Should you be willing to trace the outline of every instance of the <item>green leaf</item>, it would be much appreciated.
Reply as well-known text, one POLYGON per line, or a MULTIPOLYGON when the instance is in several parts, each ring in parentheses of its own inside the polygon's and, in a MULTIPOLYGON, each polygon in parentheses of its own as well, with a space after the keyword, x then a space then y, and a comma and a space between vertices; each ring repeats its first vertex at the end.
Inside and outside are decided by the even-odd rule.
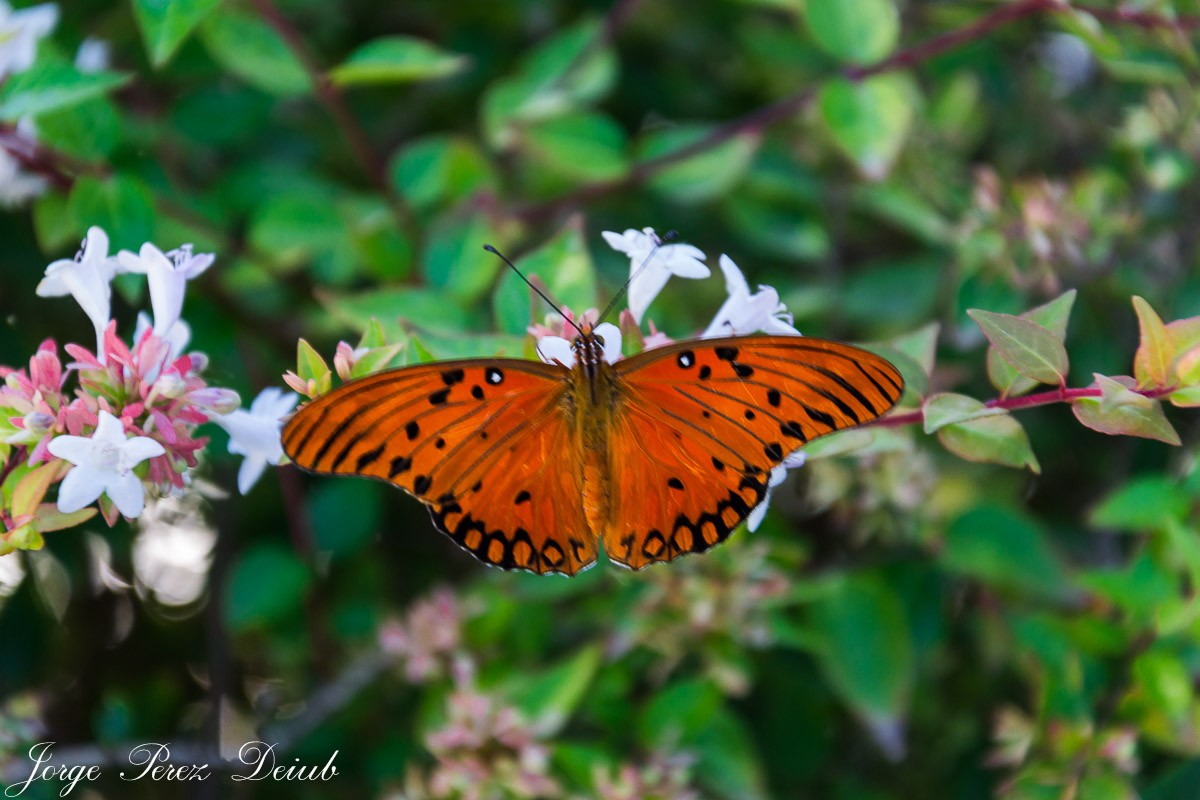
POLYGON ((81 238, 80 231, 68 210, 68 195, 58 191, 47 191, 35 200, 32 207, 33 226, 38 245, 43 252, 53 252, 62 250, 71 244, 78 245, 81 238))
POLYGON ((256 545, 244 553, 233 566, 225 588, 224 601, 225 618, 232 629, 239 631, 270 626, 292 615, 299 615, 304 597, 308 591, 311 578, 308 568, 290 551, 278 545, 256 545))
POLYGON ((626 154, 627 141, 624 131, 608 117, 601 114, 580 112, 557 117, 529 125, 523 132, 522 140, 524 148, 536 161, 538 168, 545 168, 570 179, 582 182, 596 182, 616 179, 624 175, 629 166, 626 154))
POLYGON ((887 176, 900 152, 911 125, 917 91, 908 75, 890 72, 855 82, 841 78, 830 79, 821 88, 818 95, 818 106, 821 117, 833 141, 857 166, 869 180, 881 180, 887 176))
POLYGON ((805 20, 816 43, 829 54, 845 62, 867 64, 881 60, 895 48, 899 34, 899 16, 893 0, 810 0, 805 5, 805 20))
POLYGON ((1200 407, 1200 386, 1192 386, 1177 390, 1166 396, 1167 398, 1174 406, 1190 408, 1200 407))
POLYGON ((1044 531, 1030 519, 1004 507, 984 505, 969 510, 953 521, 947 529, 939 559, 947 568, 997 585, 1024 590, 1042 596, 1060 595, 1065 585, 1064 571, 1058 558, 1048 544, 1044 531))
POLYGON ((406 325, 414 325, 424 330, 460 333, 471 328, 471 319, 459 302, 447 292, 438 290, 397 287, 352 294, 317 292, 317 298, 328 313, 341 323, 357 331, 365 331, 372 322, 378 321, 390 341, 404 340, 406 334, 406 325))
POLYGON ((312 87, 309 76, 296 56, 275 30, 258 16, 229 6, 210 14, 201 25, 200 35, 213 58, 224 68, 255 87, 276 95, 291 95, 308 93, 312 87))
MULTIPOLYGON (((329 383, 331 371, 324 359, 305 339, 301 338, 297 344, 297 375, 305 381, 314 380, 318 381, 318 388, 323 383, 329 383)), ((322 393, 328 390, 330 386, 326 385, 323 389, 319 389, 322 393)))
POLYGON ((1102 392, 1102 398, 1080 398, 1072 401, 1072 409, 1077 419, 1088 428, 1110 435, 1129 435, 1152 439, 1175 445, 1181 444, 1178 435, 1164 415, 1159 401, 1136 393, 1114 379, 1096 374, 1096 380, 1102 392))
POLYGON ((1007 414, 1004 409, 986 406, 982 401, 964 395, 951 393, 937 393, 929 397, 923 405, 924 429, 927 434, 933 433, 948 425, 986 417, 1007 414))
POLYGON ((38 141, 57 151, 91 162, 106 162, 119 144, 122 136, 122 121, 111 99, 106 96, 93 98, 69 107, 38 114, 35 119, 38 141))
POLYGON ((509 684, 509 693, 514 702, 541 731, 552 734, 563 726, 582 700, 595 679, 602 661, 602 653, 598 645, 583 647, 578 653, 555 666, 531 675, 523 672, 509 684))
POLYGON ((801 449, 809 459, 815 459, 826 458, 843 455, 867 448, 873 441, 876 430, 856 428, 837 432, 821 437, 807 444, 801 449))
POLYGON ((98 509, 94 506, 67 513, 59 512, 56 503, 44 503, 38 507, 33 525, 38 533, 46 533, 75 527, 89 520, 98 513, 98 509))
POLYGON ((72 107, 91 99, 101 96, 127 83, 131 77, 127 74, 104 71, 82 73, 72 65, 56 61, 39 61, 27 70, 8 76, 0 87, 0 121, 12 123, 25 116, 33 116, 72 107))
POLYGON ((392 186, 417 209, 427 209, 469 197, 483 190, 495 188, 497 180, 492 167, 473 142, 465 137, 434 135, 410 142, 399 152, 391 164, 389 172, 392 186))
POLYGON ((492 244, 503 251, 507 240, 498 227, 498 221, 483 212, 475 212, 465 217, 459 214, 447 215, 433 224, 425 251, 425 274, 431 286, 446 291, 466 304, 480 300, 491 288, 498 271, 504 268, 503 263, 493 254, 483 249, 484 244, 492 244))
POLYGON ((677 747, 680 742, 690 741, 702 733, 722 702, 721 694, 709 681, 697 679, 674 682, 655 694, 643 707, 637 726, 640 741, 647 750, 654 750, 677 747))
POLYGON ((14 517, 23 516, 34 513, 63 466, 64 462, 55 460, 41 465, 25 474, 12 490, 12 497, 9 510, 14 517))
MULTIPOLYGON (((597 286, 595 268, 585 243, 581 218, 576 218, 536 250, 522 257, 520 264, 523 273, 532 280, 536 277, 544 289, 562 306, 577 312, 595 306, 597 286)), ((544 300, 534 294, 514 271, 505 270, 491 299, 498 330, 521 336, 532 322, 540 321, 551 310, 544 300)))
POLYGON ((409 36, 391 36, 372 40, 359 47, 341 64, 330 71, 330 78, 335 85, 345 86, 416 82, 444 77, 461 71, 467 67, 469 59, 465 56, 448 52, 427 41, 409 36))
POLYGON ((894 337, 888 342, 888 346, 908 356, 918 364, 926 376, 931 375, 934 368, 938 338, 941 326, 939 322, 931 322, 906 334, 894 337))
POLYGON ((293 268, 310 261, 317 255, 335 251, 345 240, 345 228, 333 204, 326 198, 320 198, 313 192, 266 196, 262 205, 256 210, 249 227, 249 240, 254 247, 282 267, 293 268))
POLYGON ((222 0, 132 0, 134 16, 153 66, 161 67, 167 63, 194 29, 220 4, 222 0))
POLYGON ((1064 385, 1069 367, 1067 353, 1061 341, 1048 329, 1026 318, 975 309, 970 309, 967 313, 980 327, 998 353, 1014 368, 1023 375, 1038 382, 1056 385, 1064 385))
POLYGON ((1033 452, 1027 435, 1020 423, 1010 415, 1006 413, 947 425, 937 431, 939 441, 951 452, 969 461, 995 463, 1019 468, 1028 467, 1034 473, 1040 473, 1040 466, 1033 452))
POLYGON ((1162 530, 1168 518, 1183 519, 1188 512, 1190 500, 1181 486, 1175 481, 1165 476, 1154 475, 1137 478, 1110 494, 1091 512, 1090 523, 1094 526, 1146 533, 1162 530))
POLYGON ((1134 375, 1141 388, 1156 388, 1168 385, 1172 378, 1171 368, 1174 354, 1173 342, 1161 318, 1143 298, 1134 295, 1132 302, 1138 318, 1140 335, 1140 342, 1134 358, 1134 375))
POLYGON ((1078 583, 1084 588, 1102 597, 1126 613, 1137 615, 1139 620, 1151 621, 1156 613, 1176 596, 1177 577, 1159 566, 1149 554, 1143 551, 1128 568, 1115 569, 1091 570, 1079 576, 1078 583))
POLYGON ((956 231, 948 219, 928 200, 907 186, 890 183, 863 185, 852 187, 850 197, 856 207, 930 244, 937 245, 947 245, 952 243, 956 231))
MULTIPOLYGON (((1065 338, 1067 325, 1072 307, 1077 293, 1076 289, 1071 289, 1053 300, 1022 313, 1020 317, 1033 321, 1050 331, 1061 343, 1065 338)), ((995 347, 989 347, 987 354, 987 367, 989 378, 994 386, 1001 391, 1004 397, 1017 396, 1034 388, 1038 382, 1024 376, 1003 357, 995 347)))
POLYGON ((595 100, 605 94, 616 81, 617 62, 612 50, 601 37, 603 23, 597 18, 589 18, 558 33, 539 46, 524 59, 516 74, 491 84, 483 98, 482 117, 486 140, 495 148, 507 148, 515 142, 518 123, 542 120, 567 113, 595 100))
POLYGON ((316 550, 338 557, 349 555, 364 548, 379 530, 382 514, 379 486, 363 481, 325 481, 312 486, 307 509, 314 535, 316 550), (353 509, 353 513, 347 513, 347 509, 353 509))
POLYGON ((1154 705, 1169 717, 1186 716, 1193 697, 1192 680, 1188 667, 1177 656, 1157 647, 1142 654, 1134 662, 1132 673, 1141 690, 1145 692, 1145 699, 1154 705))
POLYGON ((907 710, 915 678, 916 662, 907 620, 900 597, 881 579, 867 574, 838 580, 830 587, 831 591, 811 606, 811 622, 819 641, 818 655, 827 678, 841 699, 873 725, 900 722, 907 710))
POLYGON ((117 174, 107 178, 78 177, 72 187, 68 202, 68 210, 77 230, 84 231, 93 224, 102 228, 109 234, 112 251, 124 248, 136 252, 143 243, 152 239, 155 220, 152 196, 140 181, 129 176, 117 174))
MULTIPOLYGON (((740 134, 694 155, 672 163, 653 174, 646 184, 653 190, 677 202, 701 202, 726 195, 745 174, 756 152, 761 137, 753 134, 740 134)), ((637 161, 645 163, 680 150, 703 139, 713 131, 713 126, 688 124, 649 132, 640 139, 637 148, 637 161)))

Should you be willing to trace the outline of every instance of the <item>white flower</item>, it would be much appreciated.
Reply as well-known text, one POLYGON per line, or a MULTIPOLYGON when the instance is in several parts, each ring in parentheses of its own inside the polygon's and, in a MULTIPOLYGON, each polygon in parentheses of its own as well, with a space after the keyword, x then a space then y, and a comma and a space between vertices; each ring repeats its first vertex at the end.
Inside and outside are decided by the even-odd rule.
POLYGON ((165 254, 152 243, 144 243, 138 255, 128 251, 121 251, 117 257, 123 268, 128 271, 147 275, 154 320, 153 328, 156 335, 165 338, 180 318, 187 281, 196 277, 207 269, 213 262, 214 254, 193 254, 191 245, 187 244, 165 254))
POLYGON ((630 270, 631 282, 628 288, 628 306, 636 321, 640 323, 645 312, 653 300, 661 291, 671 275, 689 278, 704 278, 710 276, 710 270, 703 262, 705 254, 696 247, 686 244, 663 244, 652 228, 647 227, 640 231, 629 229, 620 234, 608 231, 602 232, 605 241, 614 249, 629 255, 631 262, 630 270))
MULTIPOLYGON (((180 318, 160 337, 170 346, 170 360, 180 357, 190 340, 191 332, 190 326, 180 318)), ((149 316, 143 311, 139 311, 137 318, 133 340, 134 345, 140 342, 142 338, 151 328, 151 322, 149 316)))
POLYGON ((60 485, 57 504, 61 513, 72 513, 94 502, 103 494, 107 494, 122 514, 130 519, 139 516, 144 507, 144 487, 132 469, 141 462, 166 453, 162 444, 148 437, 140 436, 127 439, 122 422, 102 409, 96 430, 91 437, 63 435, 52 439, 47 446, 50 453, 75 465, 67 474, 60 485))
POLYGON ((788 470, 802 466, 806 460, 806 454, 802 452, 790 454, 780 465, 773 468, 769 478, 767 490, 762 502, 752 510, 747 519, 747 529, 753 532, 759 527, 767 512, 772 491, 786 479, 788 470))
POLYGON ((230 437, 228 448, 230 453, 241 455, 245 458, 239 469, 238 480, 239 493, 246 494, 258 479, 268 464, 277 465, 283 461, 284 457, 281 441, 282 418, 293 409, 299 398, 295 393, 285 393, 274 386, 261 390, 248 411, 238 409, 222 416, 214 416, 209 419, 224 428, 230 437))
MULTIPOLYGON (((536 347, 539 357, 546 363, 558 363, 567 368, 572 368, 575 362, 575 355, 571 342, 564 338, 556 336, 543 336, 538 339, 536 347)), ((596 327, 594 332, 597 338, 603 340, 603 359, 609 363, 615 363, 622 355, 620 329, 612 323, 602 323, 596 327)))
POLYGON ((0 0, 0 77, 26 70, 34 63, 38 41, 53 29, 58 19, 58 8, 53 2, 14 11, 5 0, 0 0))
POLYGON ((81 73, 93 73, 102 71, 108 68, 110 64, 110 54, 108 42, 89 37, 81 42, 75 58, 75 66, 81 73))
POLYGON ((722 255, 718 263, 725 277, 728 298, 701 337, 708 338, 727 336, 747 335, 760 331, 771 334, 789 334, 798 335, 799 331, 792 325, 793 319, 779 299, 778 292, 772 287, 760 285, 757 293, 751 294, 748 284, 739 268, 727 255, 722 255))
POLYGON ((36 290, 38 296, 49 297, 72 295, 93 323, 97 338, 96 356, 101 363, 105 363, 103 339, 105 329, 108 325, 111 308, 111 281, 119 269, 117 262, 108 255, 109 238, 101 228, 94 226, 89 229, 81 252, 73 259, 60 259, 50 264, 36 290))

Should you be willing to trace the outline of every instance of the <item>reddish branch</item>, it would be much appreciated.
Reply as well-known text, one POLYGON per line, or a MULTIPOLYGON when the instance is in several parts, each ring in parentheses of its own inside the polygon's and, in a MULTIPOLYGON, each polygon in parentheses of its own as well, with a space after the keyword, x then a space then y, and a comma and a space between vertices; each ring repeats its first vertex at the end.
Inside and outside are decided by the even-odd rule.
MULTIPOLYGON (((1083 11, 1105 21, 1133 25, 1147 29, 1169 28, 1182 31, 1200 28, 1200 17, 1184 17, 1173 19, 1154 13, 1097 8, 1086 4, 1067 5, 1059 0, 1021 0, 998 8, 966 26, 928 39, 871 65, 846 67, 836 75, 847 80, 858 80, 902 68, 913 67, 951 50, 974 41, 999 28, 1019 20, 1049 12, 1083 11)), ((706 151, 740 135, 760 133, 767 128, 792 117, 806 107, 816 95, 818 86, 812 85, 786 98, 718 126, 697 141, 653 159, 640 162, 621 178, 585 185, 548 201, 518 209, 517 215, 526 219, 540 218, 566 207, 572 208, 617 190, 639 184, 673 164, 706 151)))
MULTIPOLYGON (((1011 411, 1086 398, 1102 398, 1102 390, 1097 387, 1075 388, 1060 387, 1049 391, 1016 397, 994 398, 983 403, 987 407, 1011 411)), ((884 427, 894 427, 922 423, 924 419, 923 409, 916 409, 880 418, 869 424, 884 427)), ((1151 399, 1158 398, 1175 391, 1176 387, 1152 389, 1132 389, 1138 394, 1151 399)))

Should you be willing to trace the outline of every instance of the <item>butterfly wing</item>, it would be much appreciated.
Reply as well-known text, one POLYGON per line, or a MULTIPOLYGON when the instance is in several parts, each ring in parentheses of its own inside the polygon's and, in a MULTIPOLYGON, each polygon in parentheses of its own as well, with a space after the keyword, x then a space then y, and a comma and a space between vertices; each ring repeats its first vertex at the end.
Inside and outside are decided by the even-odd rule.
POLYGON ((582 462, 573 436, 564 421, 563 406, 570 388, 564 368, 515 358, 425 364, 381 373, 350 382, 302 407, 284 425, 282 440, 285 451, 296 465, 316 473, 366 476, 390 482, 429 505, 435 526, 482 561, 506 568, 573 574, 596 560, 595 542, 584 518, 582 477, 571 465, 582 462))
POLYGON ((706 549, 724 540, 765 497, 770 471, 800 446, 818 437, 873 420, 890 410, 902 395, 903 379, 891 363, 865 350, 835 341, 794 336, 763 336, 684 342, 644 352, 614 365, 624 396, 614 417, 610 449, 612 513, 603 543, 610 558, 634 569, 706 549))

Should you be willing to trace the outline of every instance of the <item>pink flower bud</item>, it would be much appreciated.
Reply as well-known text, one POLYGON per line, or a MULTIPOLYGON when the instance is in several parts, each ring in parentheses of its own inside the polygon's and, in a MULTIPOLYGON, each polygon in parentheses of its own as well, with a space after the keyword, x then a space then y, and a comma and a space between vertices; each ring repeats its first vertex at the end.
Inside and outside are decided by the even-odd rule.
POLYGON ((34 411, 24 416, 23 421, 23 426, 25 430, 34 435, 40 436, 50 431, 53 427, 55 423, 55 417, 44 412, 38 411, 34 411))
POLYGON ((196 373, 201 373, 205 371, 209 364, 209 358, 206 353, 196 352, 188 353, 188 357, 191 363, 191 370, 196 373))
POLYGON ((349 344, 344 341, 340 341, 337 346, 334 358, 334 364, 336 372, 341 380, 346 381, 351 379, 353 366, 357 360, 355 353, 349 344))
POLYGON ((177 374, 173 372, 169 372, 160 376, 155 382, 152 390, 157 396, 168 399, 176 399, 183 396, 187 392, 188 388, 187 382, 177 374))
POLYGON ((220 387, 206 387, 190 392, 187 396, 187 401, 193 405, 221 415, 228 414, 241 406, 240 396, 233 390, 220 387))

